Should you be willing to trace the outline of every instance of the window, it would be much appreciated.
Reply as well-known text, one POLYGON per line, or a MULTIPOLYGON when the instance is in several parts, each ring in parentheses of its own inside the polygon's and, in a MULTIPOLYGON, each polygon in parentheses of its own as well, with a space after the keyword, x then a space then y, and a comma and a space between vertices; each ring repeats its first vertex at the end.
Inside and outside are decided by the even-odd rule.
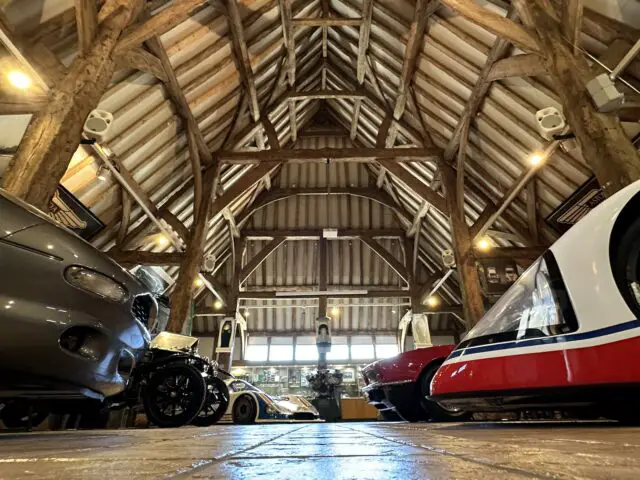
POLYGON ((399 349, 395 337, 391 336, 377 336, 376 341, 375 350, 376 358, 380 359, 393 357, 399 354, 399 349))
POLYGON ((522 275, 469 333, 461 346, 472 346, 490 343, 563 334, 577 329, 577 323, 571 312, 568 296, 552 254, 549 252, 527 269, 522 275))
POLYGON ((271 362, 284 361, 289 362, 293 360, 293 337, 271 337, 271 343, 269 353, 269 361, 271 362))
POLYGON ((295 361, 318 361, 318 350, 316 344, 315 338, 310 336, 305 337, 298 337, 296 342, 295 357, 295 361))
POLYGON ((251 335, 248 339, 248 343, 247 348, 245 355, 245 360, 248 361, 258 362, 262 362, 267 361, 268 353, 267 337, 251 337, 251 335))
POLYGON ((351 338, 351 358, 354 360, 367 360, 375 358, 374 346, 373 344, 372 337, 368 336, 355 336, 351 338))
POLYGON ((399 349, 397 344, 384 344, 382 345, 376 344, 375 348, 376 354, 376 358, 380 359, 389 358, 395 356, 399 354, 399 349))
POLYGON ((332 344, 331 351, 327 353, 327 361, 333 361, 348 360, 349 356, 349 348, 347 342, 347 337, 341 337, 337 336, 332 338, 332 344))

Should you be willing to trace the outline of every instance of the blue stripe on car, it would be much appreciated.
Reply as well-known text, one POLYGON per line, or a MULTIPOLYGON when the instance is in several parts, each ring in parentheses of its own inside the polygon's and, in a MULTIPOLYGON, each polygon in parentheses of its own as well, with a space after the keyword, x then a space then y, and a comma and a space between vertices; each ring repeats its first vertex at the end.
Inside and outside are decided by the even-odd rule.
POLYGON ((463 355, 468 355, 493 351, 504 350, 511 349, 571 342, 596 338, 634 329, 640 327, 640 320, 637 319, 587 332, 556 336, 521 340, 492 344, 467 347, 454 351, 450 354, 449 359, 457 358, 463 355))

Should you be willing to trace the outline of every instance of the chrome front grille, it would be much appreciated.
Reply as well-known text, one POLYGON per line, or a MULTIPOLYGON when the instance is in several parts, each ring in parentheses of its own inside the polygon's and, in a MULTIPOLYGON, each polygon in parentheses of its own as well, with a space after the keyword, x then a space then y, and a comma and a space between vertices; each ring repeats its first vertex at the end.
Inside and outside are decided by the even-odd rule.
POLYGON ((149 324, 153 322, 153 318, 155 315, 156 308, 154 299, 149 295, 140 295, 135 298, 132 305, 131 311, 134 317, 135 318, 148 328, 152 325, 149 324))

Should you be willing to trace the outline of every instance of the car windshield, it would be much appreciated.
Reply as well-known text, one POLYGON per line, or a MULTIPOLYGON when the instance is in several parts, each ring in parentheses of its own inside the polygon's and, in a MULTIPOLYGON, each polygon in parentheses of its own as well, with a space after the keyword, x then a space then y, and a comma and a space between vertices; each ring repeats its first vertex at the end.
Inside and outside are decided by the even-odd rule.
POLYGON ((496 303, 467 335, 462 346, 476 345, 496 342, 555 335, 572 331, 577 327, 569 310, 568 298, 553 256, 550 253, 539 259, 521 275, 512 286, 496 303))

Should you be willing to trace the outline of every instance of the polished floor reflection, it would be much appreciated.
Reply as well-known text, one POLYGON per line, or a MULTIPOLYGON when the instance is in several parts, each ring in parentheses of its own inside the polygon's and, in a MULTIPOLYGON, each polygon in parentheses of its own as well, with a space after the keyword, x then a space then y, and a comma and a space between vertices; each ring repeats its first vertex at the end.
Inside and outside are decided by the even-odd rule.
POLYGON ((75 479, 98 478, 182 478, 307 480, 314 479, 412 479, 553 478, 640 479, 640 428, 625 428, 605 423, 417 424, 395 423, 343 423, 339 424, 293 424, 244 426, 220 425, 208 428, 58 432, 19 434, 0 434, 0 478, 75 479))

